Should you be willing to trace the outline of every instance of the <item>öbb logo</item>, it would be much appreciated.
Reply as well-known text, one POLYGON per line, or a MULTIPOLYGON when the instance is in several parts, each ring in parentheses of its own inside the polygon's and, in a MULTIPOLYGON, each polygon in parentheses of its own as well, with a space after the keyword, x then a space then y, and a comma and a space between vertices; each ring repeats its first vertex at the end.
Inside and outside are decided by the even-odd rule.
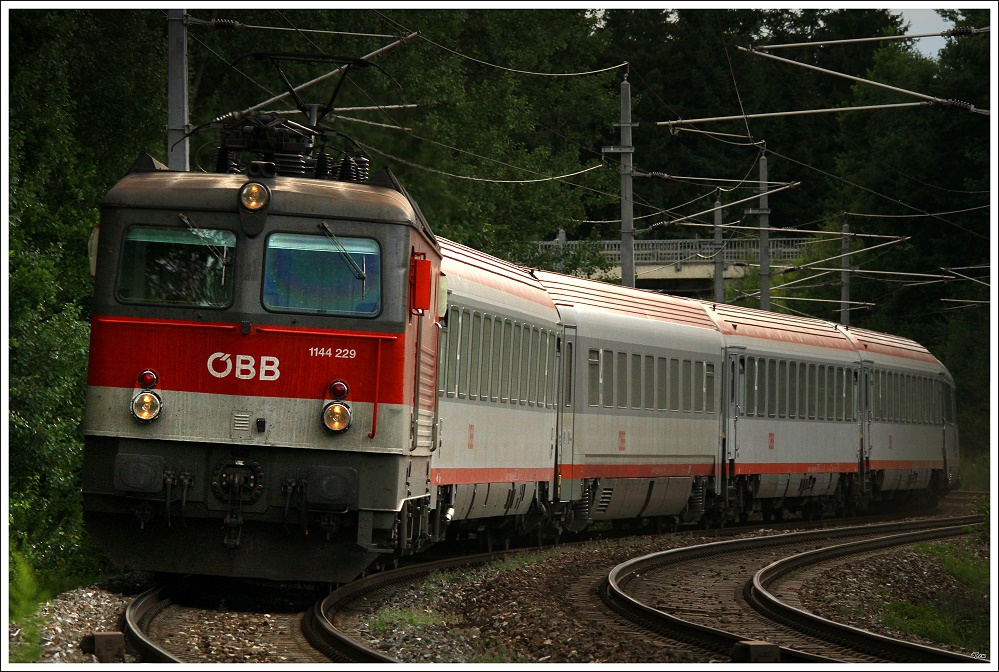
POLYGON ((209 371, 215 378, 225 378, 234 372, 235 377, 239 379, 250 379, 257 378, 262 381, 270 381, 277 380, 280 375, 278 358, 271 356, 260 356, 259 372, 255 358, 249 355, 236 355, 234 360, 229 353, 216 352, 207 359, 207 366, 209 371))

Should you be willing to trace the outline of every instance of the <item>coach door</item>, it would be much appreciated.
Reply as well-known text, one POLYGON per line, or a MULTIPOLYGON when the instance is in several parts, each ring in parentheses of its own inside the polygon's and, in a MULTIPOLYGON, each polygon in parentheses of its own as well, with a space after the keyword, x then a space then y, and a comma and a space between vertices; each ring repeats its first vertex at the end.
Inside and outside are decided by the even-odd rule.
POLYGON ((574 463, 574 422, 576 367, 576 326, 566 326, 563 332, 559 385, 557 423, 557 437, 555 457, 557 499, 563 501, 580 497, 579 492, 572 492, 579 489, 579 480, 570 478, 574 463), (563 473, 567 476, 563 490, 563 473))
POLYGON ((730 349, 726 363, 727 399, 727 411, 725 421, 725 453, 723 458, 731 471, 738 456, 739 442, 739 418, 744 415, 746 382, 745 356, 740 352, 734 352, 730 349))
POLYGON ((864 485, 864 492, 868 487, 868 474, 870 470, 870 460, 873 448, 878 437, 875 437, 876 421, 881 419, 882 403, 880 396, 881 386, 877 384, 877 377, 878 373, 868 366, 863 366, 861 375, 862 389, 860 411, 861 421, 860 419, 861 433, 857 455, 858 465, 858 477, 864 485))

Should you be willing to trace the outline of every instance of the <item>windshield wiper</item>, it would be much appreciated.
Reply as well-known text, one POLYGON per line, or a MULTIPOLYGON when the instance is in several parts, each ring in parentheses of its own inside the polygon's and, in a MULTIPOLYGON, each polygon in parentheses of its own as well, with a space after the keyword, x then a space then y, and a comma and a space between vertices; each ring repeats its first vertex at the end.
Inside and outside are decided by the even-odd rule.
POLYGON ((366 273, 350 255, 326 222, 322 221, 319 226, 325 233, 331 244, 351 270, 356 279, 361 281, 362 299, 365 295, 366 283, 366 273))
POLYGON ((183 213, 179 213, 179 217, 190 229, 193 232, 201 239, 220 263, 222 268, 221 281, 223 286, 225 283, 225 276, 226 268, 229 264, 228 257, 228 245, 223 245, 220 254, 218 245, 203 230, 198 227, 183 213))

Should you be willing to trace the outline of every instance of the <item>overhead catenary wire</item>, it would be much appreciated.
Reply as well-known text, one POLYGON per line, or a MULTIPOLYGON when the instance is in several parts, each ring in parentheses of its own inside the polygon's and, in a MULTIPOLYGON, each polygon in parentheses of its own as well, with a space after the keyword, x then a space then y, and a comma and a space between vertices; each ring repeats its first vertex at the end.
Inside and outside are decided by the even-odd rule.
POLYGON ((885 84, 850 75, 787 59, 753 49, 739 46, 738 49, 747 53, 753 54, 791 64, 822 73, 832 75, 892 91, 924 99, 938 104, 965 109, 971 112, 989 116, 989 110, 980 109, 966 102, 954 100, 947 100, 885 84))
MULTIPOLYGON (((619 64, 599 69, 581 72, 571 72, 561 73, 530 71, 518 69, 487 62, 457 51, 432 40, 421 34, 419 36, 421 40, 461 58, 503 71, 526 75, 548 77, 572 77, 593 75, 629 67, 629 63, 626 61, 619 64)), ((400 23, 380 12, 376 12, 382 18, 401 29, 405 29, 400 23)))
POLYGON ((893 215, 864 213, 844 212, 844 215, 859 217, 892 219, 897 218, 934 217, 944 215, 957 214, 991 208, 990 204, 978 206, 956 210, 933 213, 909 214, 893 215))
MULTIPOLYGON (((361 60, 368 60, 393 49, 415 38, 419 33, 412 33, 361 57, 361 60)), ((296 87, 293 87, 293 91, 297 93, 338 74, 344 71, 347 66, 342 65, 323 75, 296 87)), ((243 114, 259 110, 277 101, 291 96, 292 92, 286 92, 281 94, 243 110, 243 114)))
POLYGON ((833 108, 829 108, 805 110, 797 110, 780 112, 747 114, 691 119, 683 119, 656 122, 656 125, 671 127, 684 124, 703 123, 707 122, 741 120, 830 113, 836 113, 882 109, 915 107, 932 105, 934 103, 925 101, 919 102, 872 105, 833 108))
MULTIPOLYGON (((525 180, 514 180, 487 178, 460 175, 414 163, 379 150, 363 143, 356 142, 362 148, 408 166, 458 179, 473 181, 493 183, 525 184, 565 180, 603 167, 602 163, 597 165, 568 174, 525 180)), ((529 170, 513 166, 509 166, 521 170, 529 170)))
POLYGON ((286 31, 301 33, 307 33, 346 36, 383 38, 396 38, 400 35, 363 33, 327 30, 290 28, 247 24, 231 19, 219 19, 205 20, 192 17, 188 17, 189 25, 204 26, 214 30, 225 31, 247 29, 257 30, 286 31))
POLYGON ((840 181, 850 186, 861 190, 900 206, 914 210, 925 216, 929 216, 975 236, 989 240, 988 236, 978 233, 956 223, 907 204, 897 199, 887 196, 867 187, 861 185, 803 162, 799 161, 768 148, 769 153, 802 166, 806 167, 830 178, 840 181))
MULTIPOLYGON (((651 225, 644 229, 636 229, 634 233, 643 233, 657 227, 683 223, 688 219, 712 213, 721 208, 713 207, 706 210, 675 220, 661 222, 651 225)), ((726 204, 720 207, 722 208, 729 207, 758 199, 758 196, 753 196, 738 200, 726 204)), ((772 194, 777 193, 786 189, 798 186, 800 183, 794 182, 778 188, 768 191, 768 194, 772 194)))
POLYGON ((911 34, 892 36, 880 36, 874 37, 819 41, 770 45, 757 45, 753 48, 760 50, 770 50, 786 48, 824 46, 843 44, 860 43, 876 41, 885 41, 911 39, 915 39, 927 37, 958 37, 990 32, 990 27, 980 28, 962 27, 934 33, 911 34))

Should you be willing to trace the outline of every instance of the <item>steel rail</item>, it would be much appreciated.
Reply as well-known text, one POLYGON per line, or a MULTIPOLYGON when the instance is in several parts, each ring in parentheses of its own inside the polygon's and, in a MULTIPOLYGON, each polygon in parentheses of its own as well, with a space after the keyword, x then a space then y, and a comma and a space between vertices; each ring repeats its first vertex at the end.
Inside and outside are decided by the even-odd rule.
POLYGON ((918 531, 837 545, 801 553, 775 562, 757 572, 744 591, 744 596, 753 607, 768 618, 800 632, 897 662, 928 663, 972 663, 989 661, 942 649, 896 639, 826 619, 811 612, 786 604, 767 589, 794 570, 844 556, 909 544, 914 542, 962 535, 968 533, 966 524, 948 527, 918 531))
MULTIPOLYGON (((835 528, 715 542, 695 547, 685 547, 639 557, 620 564, 609 573, 601 590, 601 597, 608 607, 651 630, 698 647, 729 655, 736 643, 745 641, 746 637, 728 631, 691 622, 647 605, 625 593, 628 583, 639 576, 677 563, 724 553, 737 548, 757 549, 797 542, 803 542, 854 536, 858 534, 887 534, 896 531, 968 525, 981 522, 982 516, 965 516, 945 519, 937 522, 915 521, 835 528)), ((840 661, 786 647, 780 647, 780 661, 801 663, 820 662, 832 663, 840 661)))
POLYGON ((185 662, 174 656, 157 644, 146 634, 152 620, 167 607, 172 603, 165 587, 157 587, 144 592, 129 603, 123 617, 123 627, 126 638, 143 663, 181 663, 185 662))
POLYGON ((501 551, 432 562, 380 572, 351 582, 332 592, 303 615, 303 634, 312 646, 335 662, 372 663, 399 663, 402 662, 355 640, 334 626, 332 616, 347 605, 369 594, 395 584, 406 583, 439 570, 483 564, 521 551, 501 551))

